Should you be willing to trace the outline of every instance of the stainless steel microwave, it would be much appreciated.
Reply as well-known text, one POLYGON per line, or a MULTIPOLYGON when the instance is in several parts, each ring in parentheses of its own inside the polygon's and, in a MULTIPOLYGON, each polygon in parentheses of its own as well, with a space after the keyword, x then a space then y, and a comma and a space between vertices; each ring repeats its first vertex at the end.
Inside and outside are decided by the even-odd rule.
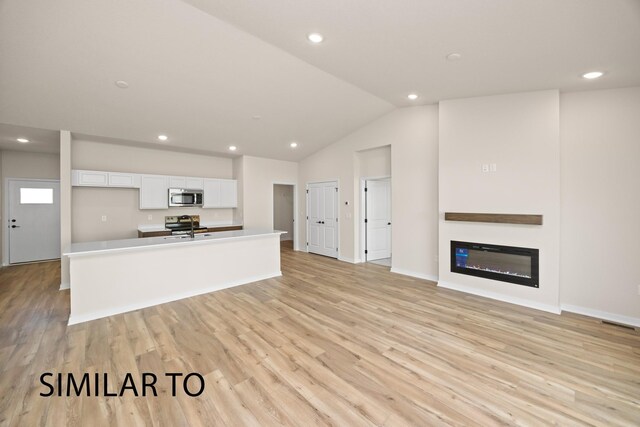
POLYGON ((171 188, 169 191, 169 207, 199 207, 203 205, 203 191, 199 190, 187 189, 171 188))

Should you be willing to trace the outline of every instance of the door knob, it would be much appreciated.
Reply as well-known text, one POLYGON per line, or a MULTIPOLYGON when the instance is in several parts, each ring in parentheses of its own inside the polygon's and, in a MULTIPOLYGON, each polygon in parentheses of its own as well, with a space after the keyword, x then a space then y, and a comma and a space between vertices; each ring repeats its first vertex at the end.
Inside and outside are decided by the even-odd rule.
POLYGON ((15 223, 16 221, 16 219, 12 219, 11 222, 15 223))
POLYGON ((16 225, 12 225, 11 228, 18 228, 21 226, 16 225))
POLYGON ((322 221, 321 220, 321 224, 324 224, 326 222, 322 221))
POLYGON ((389 221, 387 225, 391 225, 391 221, 390 223, 389 221))

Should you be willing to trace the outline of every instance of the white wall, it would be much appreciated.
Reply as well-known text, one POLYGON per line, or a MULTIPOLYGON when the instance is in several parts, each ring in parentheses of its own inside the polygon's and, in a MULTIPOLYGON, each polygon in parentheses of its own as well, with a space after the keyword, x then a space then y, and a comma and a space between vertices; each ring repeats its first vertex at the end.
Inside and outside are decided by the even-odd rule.
POLYGON ((298 217, 300 228, 299 239, 300 247, 306 247, 305 185, 310 182, 339 180, 339 225, 340 231, 339 252, 342 259, 349 261, 359 261, 359 212, 360 206, 359 183, 360 175, 358 158, 363 150, 387 146, 391 147, 392 203, 393 231, 392 235, 393 269, 400 272, 407 272, 424 277, 435 278, 437 274, 435 259, 437 252, 437 161, 438 111, 436 105, 398 109, 384 116, 300 162, 299 195, 303 212, 298 217))
POLYGON ((595 91, 562 94, 560 100, 562 225, 561 240, 561 300, 563 307, 572 311, 586 312, 614 320, 640 325, 640 166, 640 87, 622 89, 595 91))
POLYGON ((276 160, 247 156, 243 156, 242 165, 243 222, 246 228, 273 228, 273 183, 297 184, 298 175, 298 164, 293 162, 276 160))
POLYGON ((357 165, 357 175, 361 178, 367 178, 391 176, 391 145, 387 146, 364 150, 356 153, 357 165))
MULTIPOLYGON (((2 185, 0 185, 0 198, 2 207, 0 212, 4 212, 4 186, 7 178, 55 179, 60 179, 60 167, 59 160, 60 156, 56 154, 4 150, 0 152, 1 159, 0 162, 0 174, 2 178, 2 185)), ((6 228, 1 226, 0 236, 4 243, 6 228)))
POLYGON ((12 151, 4 150, 0 152, 2 159, 1 169, 3 178, 22 178, 45 179, 59 179, 60 175, 59 154, 41 153, 21 151, 12 151))
POLYGON ((559 308, 559 241, 560 229, 559 94, 556 90, 445 101, 440 103, 440 142, 439 206, 440 212, 439 284, 557 312, 559 308), (540 249, 540 288, 535 288, 454 273, 450 271, 450 240, 457 240, 540 249), (444 212, 462 212, 540 214, 544 216, 544 224, 540 226, 456 222, 444 221, 444 212), (483 173, 480 166, 484 163, 497 163, 497 173, 483 173))
MULTIPOLYGON (((72 201, 72 241, 78 242, 130 238, 137 237, 137 229, 140 224, 164 224, 164 215, 199 214, 202 221, 217 222, 233 222, 233 209, 172 208, 164 210, 139 210, 139 189, 74 187, 72 201), (107 222, 100 221, 103 215, 107 215, 107 222)), ((111 171, 218 178, 232 178, 232 159, 217 157, 135 147, 90 141, 74 140, 72 144, 72 169, 104 170, 111 171)))
MULTIPOLYGON (((60 182, 60 236, 61 254, 66 252, 72 241, 72 213, 71 160, 71 132, 64 130, 60 130, 60 151, 59 160, 60 182)), ((61 280, 60 289, 68 289, 70 285, 70 263, 68 257, 61 256, 61 280)))
POLYGON ((233 171, 232 176, 237 182, 237 208, 233 212, 233 219, 235 223, 243 223, 244 188, 243 171, 244 158, 241 156, 234 158, 233 163, 233 171))
POLYGON ((292 185, 287 185, 275 184, 273 190, 274 201, 273 202, 273 217, 274 219, 273 228, 277 230, 286 231, 287 233, 280 236, 281 240, 293 240, 294 218, 294 190, 292 185))

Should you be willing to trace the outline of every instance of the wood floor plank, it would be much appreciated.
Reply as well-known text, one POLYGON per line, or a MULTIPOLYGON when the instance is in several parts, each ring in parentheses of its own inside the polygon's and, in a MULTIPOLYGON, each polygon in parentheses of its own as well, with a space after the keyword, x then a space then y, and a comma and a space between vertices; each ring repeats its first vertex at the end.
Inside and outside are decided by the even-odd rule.
POLYGON ((640 426, 640 333, 575 314, 556 315, 440 288, 430 282, 390 273, 388 267, 369 264, 356 265, 299 252, 284 246, 281 252, 283 276, 68 327, 69 291, 59 291, 59 263, 52 262, 0 268, 0 426, 27 425, 124 425, 317 426, 555 425, 640 426), (75 397, 41 397, 40 375, 45 372, 80 375, 86 372, 109 375, 110 391, 118 390, 128 372, 139 382, 143 372, 158 375, 157 396, 75 397), (165 372, 199 372, 207 381, 203 395, 191 398, 182 391, 182 380, 174 398, 165 372))

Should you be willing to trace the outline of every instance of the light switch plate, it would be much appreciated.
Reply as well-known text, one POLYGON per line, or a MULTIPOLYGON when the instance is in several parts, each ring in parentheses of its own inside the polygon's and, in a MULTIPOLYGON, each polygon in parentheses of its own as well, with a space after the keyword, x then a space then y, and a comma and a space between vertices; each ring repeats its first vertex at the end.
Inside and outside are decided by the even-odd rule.
POLYGON ((106 215, 102 215, 101 220, 103 222, 107 222, 107 217, 106 215))
POLYGON ((148 220, 152 220, 153 218, 151 214, 149 214, 147 218, 148 220))
POLYGON ((482 164, 482 165, 481 169, 483 173, 485 173, 489 172, 489 164, 482 164))
POLYGON ((497 165, 496 163, 492 163, 489 168, 490 172, 496 172, 497 170, 497 165))

